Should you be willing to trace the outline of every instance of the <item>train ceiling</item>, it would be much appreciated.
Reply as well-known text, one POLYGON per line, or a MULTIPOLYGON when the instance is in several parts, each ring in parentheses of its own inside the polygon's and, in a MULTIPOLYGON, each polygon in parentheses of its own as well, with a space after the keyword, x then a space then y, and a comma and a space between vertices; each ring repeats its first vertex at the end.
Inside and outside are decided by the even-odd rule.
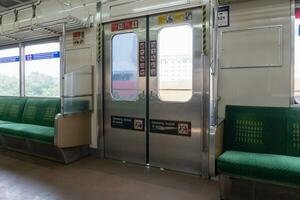
POLYGON ((0 0, 0 12, 3 11, 14 8, 21 6, 25 4, 36 2, 36 0, 0 0))

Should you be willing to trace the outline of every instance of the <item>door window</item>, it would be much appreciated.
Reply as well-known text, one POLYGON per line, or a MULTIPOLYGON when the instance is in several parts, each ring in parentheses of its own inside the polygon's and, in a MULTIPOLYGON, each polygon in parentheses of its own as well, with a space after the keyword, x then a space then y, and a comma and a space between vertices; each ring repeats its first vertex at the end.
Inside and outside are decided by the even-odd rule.
POLYGON ((126 33, 120 34, 114 36, 112 40, 112 96, 114 100, 118 100, 133 101, 137 99, 138 93, 138 39, 136 33, 126 33))
POLYGON ((193 80, 193 31, 191 26, 187 25, 179 25, 181 26, 168 27, 162 28, 158 35, 158 93, 159 97, 162 101, 185 102, 189 100, 192 96, 193 80))

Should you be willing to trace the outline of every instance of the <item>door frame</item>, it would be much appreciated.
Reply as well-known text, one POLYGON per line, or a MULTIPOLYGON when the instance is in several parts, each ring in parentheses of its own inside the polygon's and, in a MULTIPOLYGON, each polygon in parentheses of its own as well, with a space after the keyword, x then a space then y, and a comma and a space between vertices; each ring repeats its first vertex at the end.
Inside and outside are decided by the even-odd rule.
MULTIPOLYGON (((206 82, 207 91, 204 100, 205 102, 203 106, 208 113, 204 116, 205 120, 204 126, 205 126, 203 143, 204 143, 202 151, 206 154, 203 158, 204 165, 202 171, 202 176, 205 177, 213 176, 215 174, 214 149, 215 128, 217 124, 217 109, 218 89, 217 85, 218 75, 218 66, 217 62, 218 58, 217 51, 217 22, 217 16, 218 0, 203 0, 202 4, 195 4, 188 6, 182 7, 182 9, 201 7, 205 6, 206 14, 206 21, 202 24, 205 26, 206 44, 207 52, 205 56, 205 74, 207 75, 206 82), (210 102, 212 99, 213 105, 210 109, 210 102), (209 93, 212 89, 213 94, 209 93), (211 124, 211 120, 215 122, 211 124)), ((97 112, 98 129, 97 146, 97 157, 103 160, 105 152, 104 127, 104 77, 104 64, 103 59, 105 55, 103 51, 104 33, 103 25, 104 21, 101 16, 103 12, 103 7, 102 2, 97 2, 97 12, 96 16, 97 30, 97 45, 98 81, 97 112)), ((168 11, 176 11, 181 9, 180 8, 171 9, 150 11, 153 14, 158 14, 168 11)), ((148 15, 144 13, 137 14, 136 12, 135 17, 148 15)))

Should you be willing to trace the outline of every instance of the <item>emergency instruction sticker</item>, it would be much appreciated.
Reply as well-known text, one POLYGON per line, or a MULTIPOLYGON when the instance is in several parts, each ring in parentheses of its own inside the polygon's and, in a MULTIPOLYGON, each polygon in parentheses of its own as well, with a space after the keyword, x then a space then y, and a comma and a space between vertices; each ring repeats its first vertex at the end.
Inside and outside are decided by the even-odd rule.
POLYGON ((230 25, 230 7, 228 6, 222 6, 218 8, 218 27, 229 27, 230 25))
POLYGON ((145 42, 139 42, 139 77, 145 77, 146 75, 146 49, 145 45, 146 46, 145 42))
POLYGON ((150 76, 154 77, 157 76, 157 41, 153 40, 154 41, 150 41, 150 76))
POLYGON ((141 131, 145 131, 145 119, 140 118, 136 118, 120 116, 111 116, 111 127, 114 128, 125 129, 130 130, 141 131))
POLYGON ((114 32, 118 31, 127 30, 135 29, 139 28, 139 24, 138 20, 131 20, 129 21, 114 23, 111 24, 111 31, 114 32))
POLYGON ((185 12, 179 12, 170 14, 160 15, 157 18, 158 22, 158 25, 170 24, 175 23, 179 23, 187 21, 192 20, 192 11, 187 11, 185 12))
POLYGON ((191 122, 174 121, 162 120, 157 120, 151 119, 150 122, 150 132, 155 133, 165 134, 183 136, 190 137, 191 135, 191 122))

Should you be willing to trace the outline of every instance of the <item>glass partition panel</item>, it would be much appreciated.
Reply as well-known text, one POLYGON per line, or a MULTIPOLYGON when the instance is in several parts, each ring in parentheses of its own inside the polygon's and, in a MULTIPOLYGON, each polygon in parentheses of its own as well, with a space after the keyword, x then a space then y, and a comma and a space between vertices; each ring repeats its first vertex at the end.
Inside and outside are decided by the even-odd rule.
POLYGON ((64 84, 63 107, 63 114, 77 113, 84 112, 92 111, 93 109, 93 77, 94 71, 93 66, 85 66, 73 72, 64 75, 64 84))

